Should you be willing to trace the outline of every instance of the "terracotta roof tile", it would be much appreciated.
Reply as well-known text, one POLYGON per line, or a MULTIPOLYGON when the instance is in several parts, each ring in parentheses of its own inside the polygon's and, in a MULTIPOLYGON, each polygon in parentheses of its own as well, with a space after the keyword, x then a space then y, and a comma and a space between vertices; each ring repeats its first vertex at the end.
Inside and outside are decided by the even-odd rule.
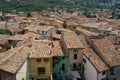
POLYGON ((53 42, 52 52, 52 56, 64 56, 64 53, 63 52, 60 44, 59 41, 53 41, 52 44, 53 42))
POLYGON ((83 46, 81 41, 79 39, 77 35, 73 32, 67 32, 63 34, 63 38, 67 48, 84 48, 84 46, 83 46))
POLYGON ((32 49, 32 53, 31 53, 29 58, 40 58, 51 57, 52 52, 51 51, 52 48, 51 41, 45 40, 35 40, 32 44, 31 51, 32 49))
POLYGON ((106 38, 101 38, 103 39, 92 39, 93 42, 100 52, 100 53, 107 63, 111 66, 113 66, 120 65, 120 58, 119 60, 120 56, 120 52, 115 49, 116 48, 114 44, 106 38))
POLYGON ((89 60, 97 70, 99 72, 101 72, 107 70, 109 68, 107 66, 99 56, 94 52, 92 48, 90 48, 85 39, 84 36, 79 36, 80 39, 85 47, 84 52, 84 54, 89 60))
POLYGON ((30 49, 31 48, 25 47, 21 47, 17 48, 11 49, 3 53, 0 53, 0 69, 3 70, 4 70, 11 73, 15 73, 20 67, 28 56, 30 52, 29 53, 30 49))

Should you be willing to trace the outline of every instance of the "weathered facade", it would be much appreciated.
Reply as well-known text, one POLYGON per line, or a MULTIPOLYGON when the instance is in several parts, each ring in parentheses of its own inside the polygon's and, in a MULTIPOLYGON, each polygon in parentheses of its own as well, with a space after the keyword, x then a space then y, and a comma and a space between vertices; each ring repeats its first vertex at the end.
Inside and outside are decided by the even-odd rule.
POLYGON ((106 80, 108 67, 104 62, 97 54, 90 46, 91 45, 87 44, 86 40, 83 36, 79 36, 79 37, 83 44, 85 48, 84 50, 83 57, 84 72, 85 79, 88 80, 106 80))
POLYGON ((16 78, 14 74, 1 70, 0 71, 0 80, 8 80, 6 79, 11 80, 16 80, 16 78))
POLYGON ((51 49, 51 42, 46 40, 39 40, 41 41, 37 40, 32 43, 31 51, 32 51, 30 55, 29 60, 30 74, 30 79, 35 80, 50 80, 52 73, 52 64, 51 49))
POLYGON ((71 69, 74 70, 76 70, 77 66, 77 65, 82 63, 83 56, 83 52, 84 48, 77 35, 73 32, 67 32, 69 33, 65 32, 67 33, 63 33, 62 38, 62 45, 64 46, 64 50, 66 54, 67 57, 68 55, 69 60, 69 64, 71 69))
POLYGON ((97 55, 99 55, 99 56, 109 68, 107 72, 107 79, 112 80, 110 79, 114 79, 119 80, 120 79, 119 75, 120 76, 119 72, 120 70, 120 62, 119 57, 120 55, 118 50, 117 50, 115 45, 110 41, 106 38, 103 38, 99 39, 88 39, 88 41, 95 51, 96 51, 97 55))
POLYGON ((11 49, 5 52, 1 53, 0 58, 0 80, 20 80, 24 79, 29 80, 29 74, 28 63, 27 58, 29 55, 29 48, 27 47, 19 47, 17 48, 11 49))

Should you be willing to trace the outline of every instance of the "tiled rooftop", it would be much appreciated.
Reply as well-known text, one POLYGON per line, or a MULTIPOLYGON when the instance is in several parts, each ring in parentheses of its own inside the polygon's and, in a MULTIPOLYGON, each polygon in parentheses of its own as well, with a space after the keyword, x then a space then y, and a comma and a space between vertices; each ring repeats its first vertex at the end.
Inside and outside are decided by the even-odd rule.
POLYGON ((11 36, 7 39, 12 40, 24 40, 30 38, 28 37, 39 38, 40 36, 41 35, 37 34, 30 32, 29 32, 23 35, 18 34, 14 36, 11 36))
POLYGON ((57 30, 63 32, 73 32, 73 31, 66 29, 62 28, 58 28, 57 30))
POLYGON ((31 49, 31 53, 29 58, 43 58, 55 56, 64 56, 62 49, 61 50, 61 46, 59 42, 60 41, 56 41, 42 40, 35 40, 31 38, 32 39, 29 39, 25 41, 21 41, 19 44, 18 46, 17 44, 17 47, 22 46, 29 46, 27 47, 32 46, 30 47, 31 49))
POLYGON ((0 69, 11 73, 15 73, 20 67, 28 56, 30 52, 30 48, 26 47, 21 47, 17 48, 11 49, 3 53, 0 53, 0 69))
POLYGON ((52 44, 53 42, 52 52, 52 56, 64 56, 64 54, 60 45, 59 41, 53 41, 52 44))
POLYGON ((17 32, 24 31, 16 26, 18 25, 13 25, 11 26, 8 27, 8 28, 12 33, 17 32), (15 28, 13 27, 12 26, 15 26, 15 28))
POLYGON ((101 24, 98 29, 100 30, 107 31, 112 31, 113 27, 114 26, 107 23, 109 22, 101 22, 101 24))
POLYGON ((38 30, 44 31, 48 31, 53 28, 55 27, 51 26, 47 26, 49 25, 41 26, 36 26, 32 25, 34 26, 31 25, 31 26, 24 28, 27 29, 30 31, 32 31, 36 32, 38 30))
POLYGON ((106 59, 105 60, 109 66, 113 66, 120 65, 120 52, 115 49, 116 47, 113 43, 106 38, 101 38, 103 39, 92 39, 93 42, 97 48, 100 52, 99 54, 104 58, 102 59, 106 59))
POLYGON ((45 40, 35 40, 32 44, 31 51, 32 49, 32 53, 31 53, 29 58, 40 58, 51 57, 52 51, 51 52, 52 46, 51 41, 45 40))
POLYGON ((63 34, 63 38, 67 48, 69 49, 70 48, 84 48, 81 41, 79 39, 77 35, 73 32, 67 32, 63 34))
POLYGON ((54 38, 61 39, 61 35, 60 34, 52 33, 52 37, 54 38))
POLYGON ((84 54, 89 60, 97 70, 99 72, 100 72, 104 71, 108 69, 107 65, 103 62, 99 56, 94 52, 92 48, 89 47, 84 37, 85 36, 79 36, 80 39, 85 47, 84 52, 84 54))
POLYGON ((97 28, 102 24, 98 23, 85 23, 81 25, 85 27, 97 28))
POLYGON ((16 17, 18 15, 12 15, 14 14, 6 13, 8 14, 4 15, 4 17, 16 17))
POLYGON ((99 72, 100 72, 104 71, 108 69, 107 65, 103 62, 100 58, 92 49, 93 48, 86 48, 84 51, 84 55, 88 58, 91 63, 92 61, 92 63, 94 66, 98 71, 99 72))
POLYGON ((92 32, 81 28, 77 28, 78 31, 88 36, 91 36, 92 34, 92 32))
POLYGON ((7 39, 8 41, 9 35, 6 35, 0 34, 0 44, 4 44, 8 42, 7 39))
POLYGON ((5 22, 0 21, 0 28, 4 28, 5 24, 5 22))

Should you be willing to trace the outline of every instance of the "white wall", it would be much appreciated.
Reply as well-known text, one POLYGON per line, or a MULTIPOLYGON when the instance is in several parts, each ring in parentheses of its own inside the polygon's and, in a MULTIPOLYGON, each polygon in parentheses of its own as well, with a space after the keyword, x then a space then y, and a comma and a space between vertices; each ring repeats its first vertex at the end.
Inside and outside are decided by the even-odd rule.
MULTIPOLYGON (((106 78, 107 74, 102 75, 102 73, 99 73, 98 76, 98 80, 100 80, 106 78)), ((106 73, 107 73, 107 72, 106 71, 106 73)))
MULTIPOLYGON (((86 61, 87 62, 82 64, 84 64, 84 71, 85 79, 88 80, 100 80, 106 78, 107 75, 105 73, 103 76, 102 72, 100 73, 98 73, 96 69, 86 57, 87 56, 83 56, 83 57, 86 61)), ((107 72, 106 71, 106 73, 107 73, 107 72)))
POLYGON ((28 64, 28 60, 26 59, 24 63, 23 63, 21 67, 18 71, 16 75, 16 80, 22 80, 23 77, 24 79, 25 80, 29 80, 29 73, 28 64))
POLYGON ((95 68, 94 67, 84 55, 83 57, 86 61, 87 62, 82 64, 84 64, 84 71, 85 79, 88 80, 97 80, 97 72, 95 68))

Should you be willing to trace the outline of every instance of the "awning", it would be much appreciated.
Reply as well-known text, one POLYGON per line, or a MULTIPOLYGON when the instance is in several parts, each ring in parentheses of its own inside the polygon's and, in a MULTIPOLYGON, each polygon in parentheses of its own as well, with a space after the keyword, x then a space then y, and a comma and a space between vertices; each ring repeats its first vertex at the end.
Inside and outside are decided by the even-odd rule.
POLYGON ((71 71, 72 76, 75 78, 81 79, 81 77, 78 72, 79 71, 71 71))

